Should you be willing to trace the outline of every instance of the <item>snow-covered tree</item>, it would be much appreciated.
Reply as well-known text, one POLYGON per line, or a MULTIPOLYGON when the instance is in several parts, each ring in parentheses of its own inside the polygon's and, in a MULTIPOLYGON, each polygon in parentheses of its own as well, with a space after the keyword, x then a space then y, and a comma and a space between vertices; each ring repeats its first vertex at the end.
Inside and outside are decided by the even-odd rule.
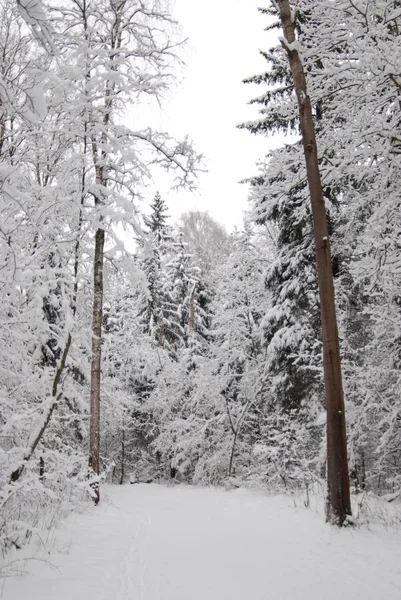
POLYGON ((230 238, 224 227, 216 221, 206 212, 196 210, 192 210, 182 214, 179 220, 179 227, 183 234, 185 241, 188 245, 188 249, 201 269, 203 277, 206 277, 211 274, 222 261, 223 263, 230 251, 230 238))

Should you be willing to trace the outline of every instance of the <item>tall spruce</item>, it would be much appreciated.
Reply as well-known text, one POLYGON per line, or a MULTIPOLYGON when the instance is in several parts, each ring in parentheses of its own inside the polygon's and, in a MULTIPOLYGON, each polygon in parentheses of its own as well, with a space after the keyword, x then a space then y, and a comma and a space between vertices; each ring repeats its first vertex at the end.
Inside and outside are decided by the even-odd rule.
POLYGON ((144 330, 154 338, 159 346, 163 347, 170 342, 167 325, 165 321, 165 313, 164 266, 171 249, 172 237, 172 228, 168 223, 168 207, 158 191, 152 203, 150 215, 144 218, 144 229, 146 242, 142 244, 142 255, 141 260, 148 285, 147 293, 143 298, 144 307, 141 311, 141 320, 144 326, 144 330))
MULTIPOLYGON (((271 260, 265 271, 265 283, 271 298, 271 304, 263 320, 263 339, 267 352, 267 365, 277 403, 277 410, 300 410, 303 403, 319 403, 322 389, 321 349, 317 276, 313 250, 313 232, 311 214, 300 142, 291 141, 267 156, 267 160, 261 167, 259 175, 250 180, 251 187, 250 194, 253 220, 260 225, 271 228, 272 233, 270 246, 271 260)), ((261 119, 241 125, 254 134, 268 135, 273 132, 296 135, 298 130, 298 123, 293 95, 293 86, 290 69, 279 47, 275 46, 262 53, 268 64, 268 72, 247 79, 245 83, 268 84, 268 89, 251 103, 260 106, 261 119)), ((262 9, 270 17, 277 17, 273 9, 262 9)), ((270 28, 279 27, 275 19, 270 28)))

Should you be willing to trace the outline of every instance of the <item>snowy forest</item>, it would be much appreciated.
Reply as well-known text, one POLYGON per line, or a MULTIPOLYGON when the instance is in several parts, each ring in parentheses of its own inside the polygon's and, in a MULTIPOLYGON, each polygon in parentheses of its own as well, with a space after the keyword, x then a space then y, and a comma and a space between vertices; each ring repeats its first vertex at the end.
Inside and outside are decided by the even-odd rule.
POLYGON ((260 95, 252 99, 255 119, 238 125, 252 136, 280 135, 283 143, 259 160, 249 181, 249 204, 242 227, 230 232, 205 211, 191 210, 175 221, 169 216, 174 193, 149 195, 148 184, 154 172, 167 171, 173 188, 196 189, 198 173, 205 169, 201 148, 149 125, 138 130, 132 117, 149 100, 162 104, 183 64, 180 31, 165 0, 0 0, 0 14, 0 546, 3 553, 26 544, 39 524, 61 509, 67 513, 83 502, 102 503, 102 485, 145 482, 260 489, 285 493, 325 493, 327 477, 327 413, 319 285, 314 236, 313 208, 301 103, 308 97, 318 154, 317 162, 331 248, 330 267, 334 287, 345 409, 337 411, 346 430, 345 470, 352 496, 369 494, 393 501, 401 494, 401 199, 401 2, 394 0, 301 0, 291 3, 290 24, 296 38, 290 39, 283 20, 287 2, 268 2, 259 10, 260 28, 276 32, 275 46, 261 48, 266 71, 250 75, 244 84, 259 84, 260 95), (292 69, 296 58, 306 80, 307 92, 297 90, 292 69))

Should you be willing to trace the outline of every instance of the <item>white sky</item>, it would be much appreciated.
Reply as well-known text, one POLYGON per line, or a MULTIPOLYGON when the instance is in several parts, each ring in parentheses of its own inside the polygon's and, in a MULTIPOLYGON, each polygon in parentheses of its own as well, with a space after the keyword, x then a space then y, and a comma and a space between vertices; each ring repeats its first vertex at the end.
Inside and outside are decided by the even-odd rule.
POLYGON ((198 192, 169 192, 164 177, 158 178, 155 189, 149 188, 150 200, 157 187, 169 207, 171 215, 175 221, 182 212, 195 208, 207 211, 230 230, 236 225, 241 227, 243 211, 247 209, 248 187, 238 181, 257 173, 256 162, 264 156, 275 142, 236 128, 237 124, 258 117, 257 106, 248 106, 248 101, 263 92, 263 87, 241 83, 243 79, 265 70, 266 62, 259 54, 259 49, 267 49, 272 43, 272 36, 264 31, 267 19, 257 11, 257 7, 264 3, 257 0, 174 0, 174 16, 181 24, 184 36, 189 39, 185 55, 187 66, 183 74, 183 80, 176 92, 163 108, 163 114, 153 115, 156 121, 154 125, 178 137, 188 134, 193 141, 197 151, 205 155, 208 172, 200 176, 198 192))

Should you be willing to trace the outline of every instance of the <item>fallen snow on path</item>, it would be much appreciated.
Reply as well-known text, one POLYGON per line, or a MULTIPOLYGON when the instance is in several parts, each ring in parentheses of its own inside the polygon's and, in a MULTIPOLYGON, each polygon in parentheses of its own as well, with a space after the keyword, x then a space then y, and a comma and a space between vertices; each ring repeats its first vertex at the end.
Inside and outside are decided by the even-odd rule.
POLYGON ((26 564, 24 575, 4 578, 0 582, 0 598, 6 600, 174 600, 401 600, 401 531, 374 531, 357 528, 339 531, 324 524, 321 516, 302 508, 294 509, 289 498, 269 497, 240 490, 228 492, 221 490, 139 484, 105 488, 102 505, 69 519, 58 536, 57 548, 26 564))

